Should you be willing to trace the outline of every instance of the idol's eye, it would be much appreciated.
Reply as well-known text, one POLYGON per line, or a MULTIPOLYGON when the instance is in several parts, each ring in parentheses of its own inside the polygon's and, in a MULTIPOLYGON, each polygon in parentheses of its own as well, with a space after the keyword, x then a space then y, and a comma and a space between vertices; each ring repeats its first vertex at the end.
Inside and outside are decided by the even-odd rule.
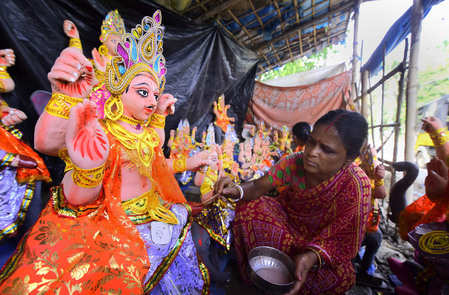
POLYGON ((159 94, 156 94, 155 92, 154 97, 157 102, 159 99, 159 94))
POLYGON ((148 95, 148 91, 144 89, 141 89, 137 90, 138 94, 143 97, 147 97, 148 95))

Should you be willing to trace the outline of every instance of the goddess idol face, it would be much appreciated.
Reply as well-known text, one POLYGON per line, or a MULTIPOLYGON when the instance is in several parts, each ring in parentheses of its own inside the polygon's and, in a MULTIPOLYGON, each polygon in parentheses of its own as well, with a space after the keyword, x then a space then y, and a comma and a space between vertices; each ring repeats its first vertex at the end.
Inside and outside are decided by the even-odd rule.
POLYGON ((124 115, 140 121, 147 121, 155 111, 158 102, 159 92, 159 87, 150 73, 142 72, 135 76, 127 88, 121 96, 124 110, 124 115))

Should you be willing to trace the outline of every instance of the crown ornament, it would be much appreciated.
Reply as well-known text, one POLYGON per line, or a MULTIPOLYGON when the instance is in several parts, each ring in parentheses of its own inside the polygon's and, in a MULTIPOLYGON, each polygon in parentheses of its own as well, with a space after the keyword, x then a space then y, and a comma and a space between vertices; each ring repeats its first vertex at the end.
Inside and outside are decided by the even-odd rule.
POLYGON ((114 34, 121 35, 125 33, 125 27, 124 22, 119 13, 117 9, 116 10, 110 11, 106 16, 102 23, 101 30, 100 40, 103 44, 107 39, 108 37, 111 33, 114 34))
POLYGON ((113 96, 122 94, 134 77, 141 72, 149 72, 155 80, 158 85, 161 93, 165 85, 165 76, 166 72, 165 63, 165 59, 163 55, 163 31, 161 10, 157 10, 152 17, 147 16, 143 18, 142 22, 132 29, 130 33, 126 33, 122 35, 122 40, 117 45, 117 56, 113 57, 110 64, 108 64, 106 71, 106 86, 113 96))

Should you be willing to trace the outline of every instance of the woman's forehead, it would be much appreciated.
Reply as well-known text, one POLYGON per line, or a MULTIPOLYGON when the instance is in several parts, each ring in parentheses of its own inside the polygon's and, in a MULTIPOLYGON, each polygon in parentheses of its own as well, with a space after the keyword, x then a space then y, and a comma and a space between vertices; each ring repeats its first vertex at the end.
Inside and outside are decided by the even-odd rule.
POLYGON ((328 144, 340 144, 342 145, 343 143, 341 139, 335 126, 327 124, 321 124, 314 127, 312 132, 311 135, 314 139, 323 143, 328 144))

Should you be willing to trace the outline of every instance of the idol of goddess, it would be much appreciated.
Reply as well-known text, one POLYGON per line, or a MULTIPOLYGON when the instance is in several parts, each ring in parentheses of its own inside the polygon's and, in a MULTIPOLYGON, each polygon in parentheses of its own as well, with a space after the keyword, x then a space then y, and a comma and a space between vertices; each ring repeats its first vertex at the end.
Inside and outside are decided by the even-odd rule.
MULTIPOLYGON (((42 208, 42 202, 40 194, 41 181, 50 181, 49 173, 43 161, 35 151, 21 140, 22 133, 13 126, 20 123, 28 117, 21 111, 11 107, 0 97, 0 113, 1 117, 0 126, 0 236, 0 267, 2 267, 12 254, 21 238, 26 231, 36 220, 42 208)), ((14 90, 15 84, 13 80, 7 71, 7 68, 15 64, 15 55, 13 49, 4 49, 0 51, 0 93, 6 93, 14 90)))
MULTIPOLYGON (((103 82, 107 64, 111 62, 112 57, 116 55, 116 51, 117 45, 121 39, 122 36, 125 32, 125 27, 124 22, 117 9, 112 11, 109 11, 102 23, 101 30, 101 34, 99 38, 102 44, 98 49, 94 48, 91 53, 95 74, 99 82, 103 82)), ((65 20, 63 26, 64 32, 70 39, 69 46, 79 49, 82 53, 82 45, 77 27, 71 20, 65 20)))
POLYGON ((224 95, 220 95, 218 99, 218 103, 214 101, 213 104, 213 113, 215 114, 216 118, 214 123, 217 126, 225 133, 227 130, 229 124, 234 122, 236 118, 230 117, 227 115, 227 111, 230 107, 230 105, 226 105, 224 95))
POLYGON ((176 100, 171 94, 163 94, 166 69, 162 51, 163 29, 161 23, 161 13, 158 9, 151 17, 146 17, 129 33, 124 34, 117 46, 118 56, 113 57, 106 70, 105 83, 109 96, 104 105, 104 119, 97 118, 97 105, 91 100, 85 100, 96 82, 92 66, 79 50, 70 47, 63 51, 48 75, 53 89, 52 97, 36 126, 35 145, 39 151, 52 155, 60 154, 66 161, 66 173, 61 185, 52 190, 51 199, 36 224, 28 233, 1 278, 0 294, 113 294, 203 294, 208 292, 208 272, 198 257, 190 233, 191 219, 188 206, 161 152, 161 146, 164 141, 164 129, 165 119, 176 100))

